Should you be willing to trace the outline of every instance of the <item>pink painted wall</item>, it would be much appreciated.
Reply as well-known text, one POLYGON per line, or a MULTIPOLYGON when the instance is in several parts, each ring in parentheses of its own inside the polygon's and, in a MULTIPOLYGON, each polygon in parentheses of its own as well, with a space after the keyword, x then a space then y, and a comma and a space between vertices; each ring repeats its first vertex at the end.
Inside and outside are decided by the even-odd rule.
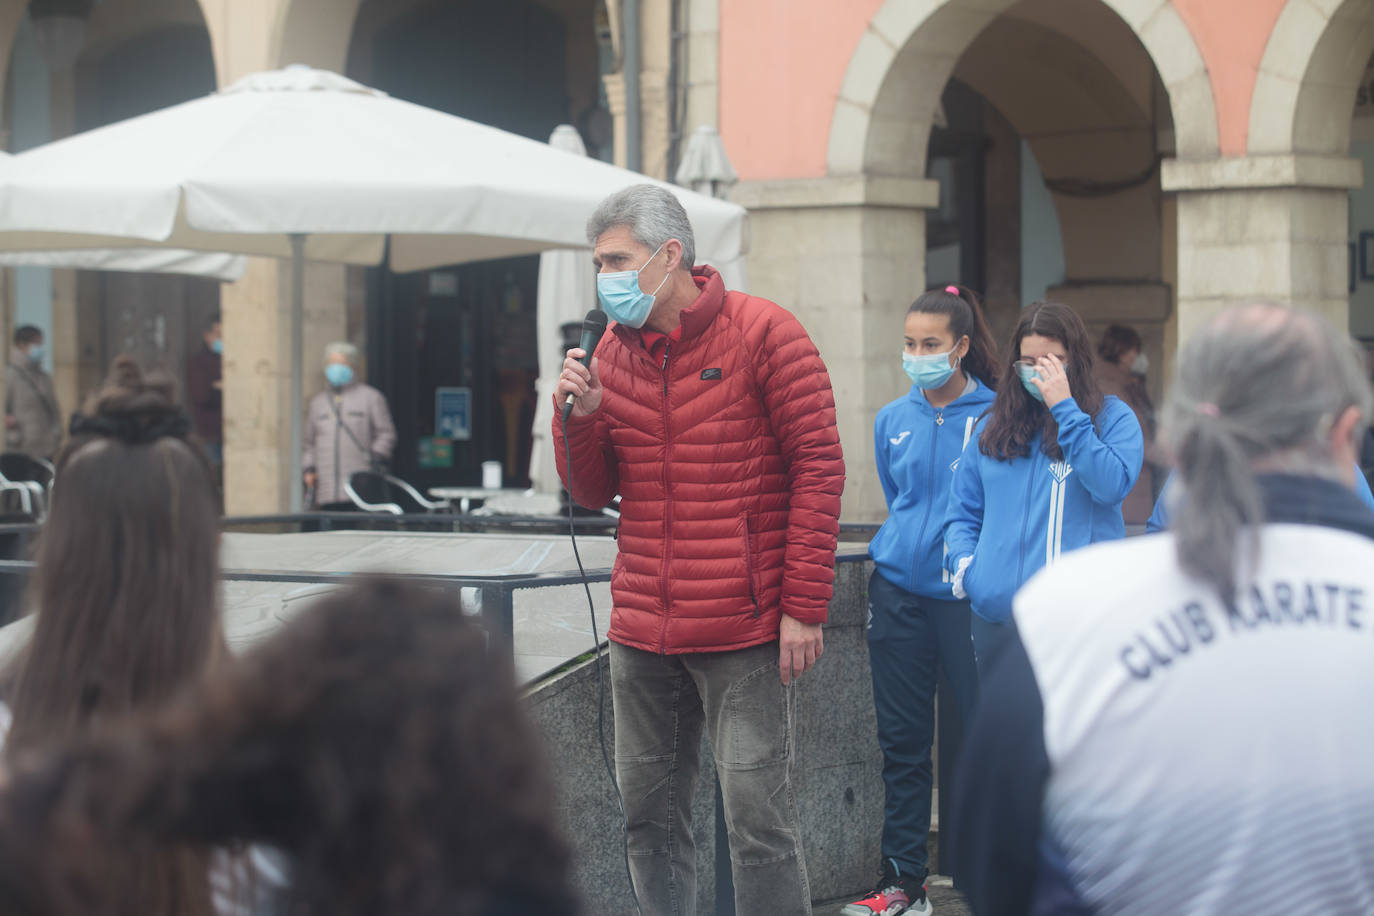
POLYGON ((1251 101, 1264 51, 1286 0, 1172 0, 1193 36, 1207 65, 1217 110, 1220 149, 1223 155, 1244 155, 1246 151, 1251 101))
MULTIPOLYGON (((720 0, 720 127, 726 148, 743 180, 763 180, 825 176, 830 129, 836 101, 859 39, 884 0, 720 0)), ((1221 152, 1225 155, 1245 154, 1251 98, 1266 44, 1286 0, 1172 0, 1207 62, 1217 109, 1221 152)))
POLYGON ((720 128, 728 153, 742 180, 759 180, 824 176, 830 129, 836 101, 857 43, 883 0, 720 0, 720 128))

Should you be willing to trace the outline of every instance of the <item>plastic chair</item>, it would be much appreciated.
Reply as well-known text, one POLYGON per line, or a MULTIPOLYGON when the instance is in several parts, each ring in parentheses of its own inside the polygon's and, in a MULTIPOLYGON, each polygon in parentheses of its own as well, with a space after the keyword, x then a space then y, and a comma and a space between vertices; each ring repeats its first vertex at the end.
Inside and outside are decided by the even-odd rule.
POLYGON ((346 493, 355 506, 367 512, 398 514, 422 514, 448 510, 448 501, 435 501, 425 498, 412 486, 399 478, 374 471, 358 471, 350 475, 344 487, 346 493))

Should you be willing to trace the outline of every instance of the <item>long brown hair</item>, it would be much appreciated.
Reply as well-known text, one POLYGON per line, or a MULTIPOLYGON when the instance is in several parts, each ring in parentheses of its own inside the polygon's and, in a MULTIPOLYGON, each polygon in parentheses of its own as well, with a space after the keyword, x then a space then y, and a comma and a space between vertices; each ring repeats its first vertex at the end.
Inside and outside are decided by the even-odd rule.
POLYGON ((1073 399, 1084 412, 1095 419, 1103 404, 1103 396, 1093 374, 1093 350, 1084 323, 1074 310, 1062 303, 1039 301, 1026 307, 1008 345, 990 418, 980 438, 979 447, 983 454, 1005 461, 1030 455, 1031 442, 1039 437, 1044 454, 1061 461, 1063 454, 1057 439, 1058 426, 1048 408, 1026 391, 1014 366, 1020 357, 1020 346, 1025 337, 1034 335, 1056 340, 1064 346, 1067 354, 1066 372, 1073 399))
POLYGON ((936 314, 946 316, 956 344, 966 335, 970 342, 969 350, 961 360, 961 368, 995 391, 999 384, 996 346, 986 321, 980 299, 971 289, 959 286, 949 286, 929 290, 918 297, 907 313, 936 314))
MULTIPOLYGON (((214 660, 225 652, 217 597, 219 539, 215 489, 208 464, 190 434, 189 419, 176 405, 170 377, 143 374, 132 358, 118 358, 105 384, 72 419, 70 440, 58 457, 51 509, 40 538, 28 599, 37 612, 32 637, 5 678, 13 722, 3 753, 12 762, 37 746, 84 734, 121 715, 158 706, 201 680, 214 660)), ((200 856, 177 852, 125 861, 134 894, 127 911, 148 914, 193 914, 210 911, 206 861, 200 856)))
POLYGON ((379 579, 331 595, 246 656, 216 673, 200 691, 156 717, 142 717, 123 731, 74 745, 13 776, 10 791, 0 794, 0 896, 17 886, 31 898, 52 898, 50 889, 97 888, 108 871, 101 852, 111 842, 147 849, 151 843, 186 842, 221 845, 236 840, 270 843, 290 856, 291 884, 283 912, 351 916, 479 916, 519 899, 521 911, 573 916, 579 909, 572 886, 570 850, 554 824, 554 794, 541 742, 517 691, 510 662, 463 613, 453 593, 379 579))

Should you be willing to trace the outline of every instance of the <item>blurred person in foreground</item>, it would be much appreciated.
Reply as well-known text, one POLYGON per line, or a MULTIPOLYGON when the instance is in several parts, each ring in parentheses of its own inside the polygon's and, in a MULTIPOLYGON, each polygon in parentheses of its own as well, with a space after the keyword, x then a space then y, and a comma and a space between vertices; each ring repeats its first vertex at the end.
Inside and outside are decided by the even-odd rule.
POLYGON ((302 468, 305 488, 314 494, 311 507, 326 510, 351 510, 355 508, 344 489, 351 475, 359 471, 382 469, 390 462, 397 438, 394 424, 384 395, 378 390, 358 380, 356 376, 357 348, 346 342, 336 342, 326 346, 324 374, 327 386, 311 400, 304 425, 302 468))
POLYGON ((1084 549, 1029 582, 1015 600, 1016 635, 988 668, 982 703, 965 748, 955 807, 953 853, 976 913, 1374 913, 1374 718, 1367 707, 1374 692, 1374 514, 1352 496, 1356 450, 1372 405, 1370 389, 1350 338, 1310 312, 1260 305, 1227 310, 1198 332, 1180 354, 1178 377, 1164 413, 1163 437, 1176 456, 1181 497, 1170 533, 1084 549))
POLYGON ((14 343, 6 373, 6 444, 8 449, 46 460, 54 459, 62 440, 62 420, 52 377, 42 368, 46 350, 43 332, 35 326, 25 325, 15 330, 14 343))
POLYGON ((456 599, 440 591, 379 579, 331 595, 162 715, 141 718, 98 738, 76 742, 18 768, 0 795, 0 911, 21 916, 103 916, 125 912, 112 892, 124 886, 109 850, 152 856, 171 843, 207 847, 260 842, 281 850, 289 861, 290 885, 268 911, 303 916, 495 916, 512 912, 576 916, 568 847, 553 827, 554 798, 541 743, 521 703, 508 657, 488 648, 485 633, 463 615, 456 599))
MULTIPOLYGON (((50 743, 84 736, 127 714, 156 708, 199 683, 226 654, 218 599, 219 537, 215 484, 205 453, 191 435, 191 419, 175 404, 171 377, 143 374, 132 358, 118 357, 105 384, 70 421, 70 438, 58 459, 51 511, 41 533, 27 603, 35 613, 27 643, 0 677, 0 695, 13 722, 0 735, 6 767, 50 743)), ((182 847, 168 847, 150 855, 127 855, 120 849, 110 850, 111 867, 124 871, 127 882, 118 912, 148 916, 193 916, 212 912, 208 856, 182 847)), ((0 913, 13 911, 0 899, 0 913)))
POLYGON ((618 552, 612 576, 613 607, 609 635, 617 778, 624 798, 631 873, 644 916, 692 914, 697 897, 691 811, 703 727, 710 734, 727 823, 737 910, 740 914, 809 915, 811 903, 793 778, 795 682, 820 658, 833 577, 844 470, 830 379, 816 348, 797 319, 775 303, 727 289, 718 271, 696 263, 692 227, 677 197, 656 185, 635 185, 606 198, 588 221, 600 301, 614 323, 585 367, 581 348, 570 350, 556 388, 556 406, 576 398, 565 428, 556 415, 553 427, 559 475, 578 505, 599 509, 621 494, 618 552))

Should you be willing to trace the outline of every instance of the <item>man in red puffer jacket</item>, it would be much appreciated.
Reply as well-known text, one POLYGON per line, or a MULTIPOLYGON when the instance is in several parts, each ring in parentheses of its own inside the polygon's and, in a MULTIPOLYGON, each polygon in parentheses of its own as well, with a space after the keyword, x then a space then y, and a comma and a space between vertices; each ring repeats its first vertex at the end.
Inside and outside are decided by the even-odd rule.
POLYGON ((709 729, 729 830, 736 903, 740 916, 807 914, 812 912, 791 773, 793 692, 796 679, 819 659, 833 575, 844 469, 828 373, 807 333, 792 315, 772 302, 725 289, 719 273, 707 266, 694 267, 694 237, 684 209, 670 191, 648 184, 627 188, 602 202, 588 224, 602 305, 614 322, 587 369, 570 350, 557 386, 556 403, 576 397, 565 430, 556 416, 554 430, 559 473, 573 498, 585 507, 600 508, 620 493, 619 551, 612 577, 611 666, 617 774, 625 802, 632 878, 645 915, 693 913, 695 905, 695 854, 690 816, 702 728, 709 729))

